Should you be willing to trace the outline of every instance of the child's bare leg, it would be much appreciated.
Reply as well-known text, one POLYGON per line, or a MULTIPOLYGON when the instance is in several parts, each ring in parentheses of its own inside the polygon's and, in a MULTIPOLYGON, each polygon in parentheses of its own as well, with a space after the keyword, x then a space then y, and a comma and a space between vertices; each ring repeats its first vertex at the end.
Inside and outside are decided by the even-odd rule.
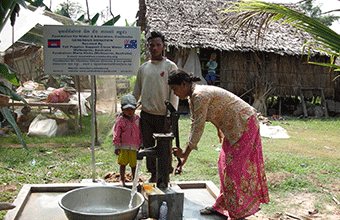
POLYGON ((121 183, 122 184, 120 185, 125 187, 126 186, 125 181, 125 172, 126 166, 121 165, 120 168, 121 183))

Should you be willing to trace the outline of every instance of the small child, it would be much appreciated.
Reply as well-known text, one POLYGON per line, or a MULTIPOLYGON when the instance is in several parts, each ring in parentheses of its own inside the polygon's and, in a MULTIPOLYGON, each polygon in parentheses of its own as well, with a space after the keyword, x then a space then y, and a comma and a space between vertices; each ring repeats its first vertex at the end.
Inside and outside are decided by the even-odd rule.
POLYGON ((218 65, 216 61, 215 61, 217 56, 216 53, 212 53, 209 61, 206 65, 208 68, 208 72, 205 79, 207 80, 208 84, 210 84, 215 85, 216 75, 216 69, 218 65))
POLYGON ((137 105, 136 100, 133 95, 128 94, 123 96, 121 100, 121 104, 122 112, 118 117, 114 126, 113 135, 113 143, 115 147, 115 154, 118 155, 118 160, 117 162, 120 166, 121 186, 126 186, 125 181, 125 173, 126 165, 129 164, 130 165, 133 177, 134 179, 137 161, 136 157, 136 153, 142 144, 142 136, 140 126, 140 120, 139 116, 135 114, 135 112, 137 105))

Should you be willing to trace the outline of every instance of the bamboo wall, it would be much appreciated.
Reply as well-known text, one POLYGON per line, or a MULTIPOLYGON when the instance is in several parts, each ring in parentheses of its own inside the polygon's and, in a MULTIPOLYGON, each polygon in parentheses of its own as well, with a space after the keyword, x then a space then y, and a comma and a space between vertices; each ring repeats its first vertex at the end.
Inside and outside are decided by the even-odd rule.
MULTIPOLYGON (((274 89, 272 95, 283 96, 300 96, 300 87, 315 87, 322 88, 327 99, 334 99, 335 84, 333 80, 335 76, 334 71, 326 67, 319 66, 306 63, 306 57, 281 56, 276 54, 248 52, 247 53, 235 52, 228 52, 224 51, 221 59, 220 86, 229 90, 238 95, 241 95, 250 90, 258 83, 262 86, 270 87, 274 89)), ((311 59, 311 61, 322 62, 329 62, 327 57, 318 57, 311 59)), ((307 97, 313 95, 311 92, 307 97)))
POLYGON ((9 53, 5 55, 5 60, 6 64, 7 64, 17 72, 17 76, 21 82, 25 82, 31 80, 33 80, 40 76, 43 72, 43 49, 37 46, 28 46, 26 47, 18 48, 17 47, 15 52, 9 53))

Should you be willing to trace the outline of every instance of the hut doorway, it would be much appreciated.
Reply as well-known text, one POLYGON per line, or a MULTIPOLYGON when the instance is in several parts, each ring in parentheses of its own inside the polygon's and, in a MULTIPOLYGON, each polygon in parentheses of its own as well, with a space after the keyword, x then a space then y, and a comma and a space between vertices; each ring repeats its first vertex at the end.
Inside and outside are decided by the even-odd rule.
POLYGON ((217 68, 215 69, 216 73, 215 78, 216 76, 214 83, 210 82, 208 82, 208 84, 212 84, 216 86, 220 86, 221 85, 220 78, 221 59, 221 57, 222 53, 220 51, 211 49, 212 48, 201 48, 200 51, 199 55, 199 59, 201 64, 202 70, 202 77, 206 79, 208 72, 209 68, 208 70, 207 63, 208 63, 210 59, 212 54, 215 53, 216 55, 217 68))

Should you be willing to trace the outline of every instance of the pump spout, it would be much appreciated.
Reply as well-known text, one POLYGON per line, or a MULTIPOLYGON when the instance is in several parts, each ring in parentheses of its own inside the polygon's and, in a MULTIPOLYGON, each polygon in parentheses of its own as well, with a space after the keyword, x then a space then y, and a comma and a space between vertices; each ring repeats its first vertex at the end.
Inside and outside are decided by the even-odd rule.
POLYGON ((156 146, 154 146, 154 147, 141 150, 137 152, 137 160, 143 160, 143 157, 146 156, 155 156, 156 154, 156 146))
POLYGON ((171 133, 154 133, 153 136, 157 143, 157 145, 153 147, 141 150, 137 152, 137 160, 142 160, 144 156, 149 157, 155 157, 156 159, 156 177, 157 187, 161 189, 166 188, 168 187, 169 179, 169 175, 171 172, 171 162, 172 154, 171 156, 172 146, 172 141, 174 137, 171 133))

